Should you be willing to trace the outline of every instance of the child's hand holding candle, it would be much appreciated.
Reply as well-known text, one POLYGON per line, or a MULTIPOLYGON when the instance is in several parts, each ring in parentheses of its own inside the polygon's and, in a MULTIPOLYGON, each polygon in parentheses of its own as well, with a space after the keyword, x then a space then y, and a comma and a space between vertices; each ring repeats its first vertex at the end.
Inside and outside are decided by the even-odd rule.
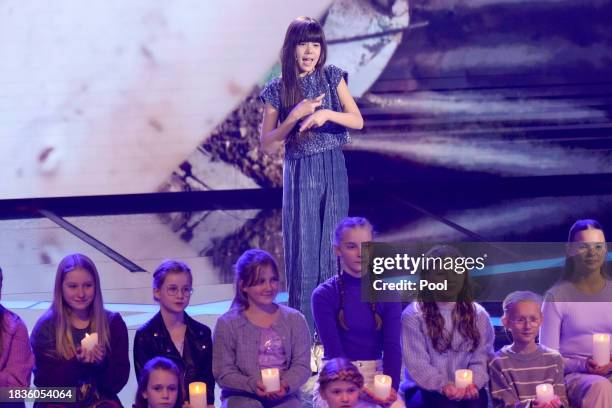
POLYGON ((380 374, 374 376, 374 394, 379 400, 383 401, 387 400, 391 392, 391 387, 392 381, 391 377, 387 375, 380 374))
POLYGON ((81 348, 85 351, 92 351, 94 347, 98 344, 98 335, 97 333, 87 334, 87 332, 85 336, 81 341, 81 348))
POLYGON ((593 334, 593 361, 599 366, 603 366, 607 365, 610 361, 610 334, 596 333, 598 334, 593 334))
POLYGON ((278 368, 265 368, 261 370, 262 381, 266 391, 268 393, 280 391, 281 386, 280 385, 280 381, 279 372, 278 368))
POLYGON ((554 390, 553 386, 550 384, 541 384, 536 387, 536 399, 540 404, 545 403, 543 404, 550 402, 555 397, 554 390))
POLYGON ((455 387, 462 389, 466 388, 468 385, 472 384, 473 373, 472 370, 468 369, 460 369, 455 371, 455 387))

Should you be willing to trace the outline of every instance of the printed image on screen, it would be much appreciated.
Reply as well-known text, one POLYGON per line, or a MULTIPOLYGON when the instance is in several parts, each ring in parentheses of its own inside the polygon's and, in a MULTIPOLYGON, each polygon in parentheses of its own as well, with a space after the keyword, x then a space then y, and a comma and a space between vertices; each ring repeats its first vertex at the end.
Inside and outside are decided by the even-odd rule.
POLYGON ((319 0, 307 2, 275 2, 265 9, 247 1, 216 4, 215 9, 194 1, 190 6, 111 2, 41 5, 31 1, 2 5, 1 67, 3 92, 0 96, 0 157, 6 169, 0 177, 3 198, 19 198, 279 187, 282 183, 282 152, 269 156, 260 151, 258 139, 263 107, 258 97, 264 83, 280 73, 278 56, 287 24, 298 15, 313 15, 322 21, 329 45, 328 62, 347 70, 349 88, 364 115, 365 129, 351 132, 352 142, 345 149, 352 184, 448 180, 475 181, 497 177, 606 174, 612 171, 610 127, 610 33, 607 27, 612 8, 606 1, 588 5, 576 0, 546 1, 535 4, 498 0, 461 1, 391 0, 319 0), (256 16, 265 12, 265 23, 256 16))

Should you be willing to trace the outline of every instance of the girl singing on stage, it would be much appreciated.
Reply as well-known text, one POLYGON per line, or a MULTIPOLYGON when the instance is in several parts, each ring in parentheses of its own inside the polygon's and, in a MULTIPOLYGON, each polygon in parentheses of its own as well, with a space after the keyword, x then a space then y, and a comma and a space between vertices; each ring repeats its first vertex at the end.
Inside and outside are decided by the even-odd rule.
POLYGON ((286 275, 289 286, 289 306, 300 309, 312 326, 312 320, 309 302, 311 293, 317 285, 334 275, 336 260, 330 245, 333 230, 336 224, 348 214, 348 182, 342 146, 350 141, 347 129, 362 129, 363 120, 358 108, 347 87, 347 73, 334 65, 325 65, 327 50, 325 38, 321 25, 311 17, 298 17, 288 27, 281 52, 282 76, 267 83, 260 96, 265 105, 260 139, 263 152, 271 153, 277 151, 281 146, 285 145, 283 194, 283 228, 286 275))

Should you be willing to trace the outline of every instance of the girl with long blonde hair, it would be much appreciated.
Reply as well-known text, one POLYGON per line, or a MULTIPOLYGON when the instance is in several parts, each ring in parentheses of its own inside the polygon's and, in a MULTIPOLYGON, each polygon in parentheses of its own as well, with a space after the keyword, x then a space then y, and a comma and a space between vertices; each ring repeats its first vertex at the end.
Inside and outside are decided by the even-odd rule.
POLYGON ((120 315, 104 309, 99 275, 96 266, 90 258, 81 254, 72 254, 63 258, 58 266, 55 281, 53 301, 50 307, 35 325, 31 335, 31 342, 35 357, 34 384, 38 387, 76 387, 76 403, 72 406, 79 407, 90 406, 105 402, 112 405, 120 405, 117 395, 127 382, 130 368, 128 353, 128 343, 127 328, 120 315), (89 336, 97 337, 97 342, 88 339, 83 347, 82 341, 89 336), (94 343, 91 347, 87 343, 94 343))

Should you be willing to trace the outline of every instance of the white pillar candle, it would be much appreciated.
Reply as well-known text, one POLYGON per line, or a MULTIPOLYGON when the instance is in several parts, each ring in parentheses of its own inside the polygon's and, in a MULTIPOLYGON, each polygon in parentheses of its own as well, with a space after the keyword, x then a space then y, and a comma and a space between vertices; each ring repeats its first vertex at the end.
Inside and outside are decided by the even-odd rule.
POLYGON ((460 388, 465 388, 472 383, 473 374, 472 370, 468 369, 460 369, 455 371, 455 387, 460 388))
POLYGON ((267 392, 275 392, 280 390, 280 381, 279 372, 278 368, 266 368, 261 370, 262 381, 267 392))
POLYGON ((603 334, 599 333, 593 335, 593 360, 600 366, 607 365, 610 361, 610 334, 603 334))
POLYGON ((380 374, 374 376, 374 395, 381 400, 386 400, 389 396, 391 392, 391 387, 392 381, 391 377, 387 375, 380 374))
POLYGON ((206 395, 207 391, 205 382, 193 382, 189 384, 189 403, 192 408, 204 408, 207 406, 206 401, 207 403, 206 395))
POLYGON ((85 336, 81 341, 81 348, 85 350, 86 351, 91 351, 98 342, 98 335, 97 333, 87 334, 87 332, 85 336))
POLYGON ((553 386, 550 384, 541 384, 536 387, 536 400, 540 403, 547 403, 551 401, 554 397, 555 395, 553 386))

